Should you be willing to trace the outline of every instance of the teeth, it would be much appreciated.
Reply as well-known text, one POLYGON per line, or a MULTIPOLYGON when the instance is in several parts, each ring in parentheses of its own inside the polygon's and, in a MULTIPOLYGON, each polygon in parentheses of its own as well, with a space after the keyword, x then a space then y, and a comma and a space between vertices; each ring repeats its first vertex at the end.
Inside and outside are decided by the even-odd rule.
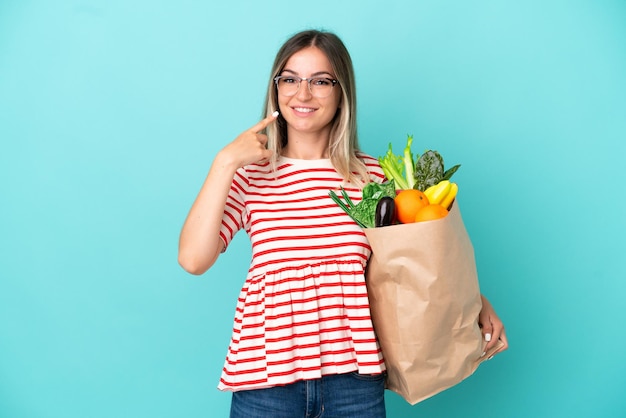
POLYGON ((311 108, 303 108, 297 107, 293 109, 297 110, 295 111, 302 112, 312 112, 315 110, 311 108))

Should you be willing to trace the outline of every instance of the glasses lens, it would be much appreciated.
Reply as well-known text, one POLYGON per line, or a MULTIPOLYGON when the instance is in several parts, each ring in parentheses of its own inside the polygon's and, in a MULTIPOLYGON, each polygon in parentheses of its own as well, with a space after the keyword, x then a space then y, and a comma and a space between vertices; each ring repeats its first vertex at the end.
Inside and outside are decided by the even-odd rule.
POLYGON ((331 93, 334 85, 333 80, 326 78, 312 78, 309 85, 310 89, 312 95, 319 98, 323 98, 328 97, 331 93))
POLYGON ((280 76, 275 78, 277 87, 280 93, 285 96, 292 96, 296 94, 298 90, 300 83, 300 79, 298 78, 286 76, 280 76))

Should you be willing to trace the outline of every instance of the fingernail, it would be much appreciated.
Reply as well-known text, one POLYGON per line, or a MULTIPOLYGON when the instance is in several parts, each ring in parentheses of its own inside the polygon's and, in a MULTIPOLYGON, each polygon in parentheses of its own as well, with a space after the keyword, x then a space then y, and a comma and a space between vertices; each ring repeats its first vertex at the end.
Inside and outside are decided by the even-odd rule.
POLYGON ((483 352, 481 355, 481 357, 484 357, 486 354, 486 352, 483 352))
POLYGON ((277 117, 279 115, 279 111, 277 110, 276 112, 275 110, 272 114, 273 117, 277 117))
POLYGON ((486 333, 484 337, 487 342, 491 341, 491 335, 490 333, 486 333))
POLYGON ((486 360, 490 360, 493 359, 493 355, 487 358, 489 359, 486 360))

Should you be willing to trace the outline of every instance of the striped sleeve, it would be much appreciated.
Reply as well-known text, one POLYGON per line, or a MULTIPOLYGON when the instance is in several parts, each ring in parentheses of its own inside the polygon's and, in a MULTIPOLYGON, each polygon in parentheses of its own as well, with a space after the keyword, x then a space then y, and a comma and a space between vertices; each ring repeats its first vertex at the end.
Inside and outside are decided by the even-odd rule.
POLYGON ((233 179, 226 202, 220 232, 220 237, 223 241, 226 248, 240 229, 244 228, 246 217, 246 213, 245 194, 249 184, 245 168, 239 168, 233 179))

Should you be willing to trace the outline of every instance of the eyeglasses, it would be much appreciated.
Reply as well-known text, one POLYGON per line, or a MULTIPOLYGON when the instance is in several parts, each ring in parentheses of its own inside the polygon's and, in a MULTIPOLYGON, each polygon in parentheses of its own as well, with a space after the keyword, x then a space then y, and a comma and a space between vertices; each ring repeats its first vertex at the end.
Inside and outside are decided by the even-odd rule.
POLYGON ((291 75, 275 76, 274 81, 280 94, 284 96, 289 97, 296 95, 299 90, 302 81, 306 81, 311 95, 317 98, 324 98, 329 96, 332 92, 334 86, 338 84, 338 80, 324 77, 303 78, 291 75))

